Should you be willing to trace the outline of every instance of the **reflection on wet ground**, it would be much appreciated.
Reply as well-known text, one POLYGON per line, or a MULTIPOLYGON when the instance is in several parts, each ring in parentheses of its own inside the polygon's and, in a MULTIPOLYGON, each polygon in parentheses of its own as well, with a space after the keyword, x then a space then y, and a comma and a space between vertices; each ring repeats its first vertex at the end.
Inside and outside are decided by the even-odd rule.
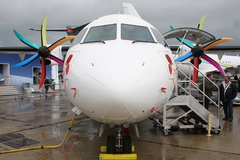
MULTIPOLYGON (((32 97, 21 99, 16 99, 9 97, 0 97, 0 122, 1 126, 0 135, 0 151, 12 150, 18 148, 25 148, 37 146, 53 145, 57 145, 61 143, 69 126, 73 114, 71 110, 72 106, 65 96, 59 96, 57 95, 47 99, 43 97, 32 97)), ((209 159, 214 160, 229 159, 233 160, 240 159, 240 154, 239 150, 240 146, 240 107, 234 106, 234 118, 233 122, 221 121, 222 132, 218 135, 206 136, 206 132, 195 132, 187 130, 181 130, 177 132, 173 132, 168 136, 164 136, 163 131, 158 128, 154 128, 151 121, 147 119, 139 124, 140 138, 137 138, 132 126, 130 131, 138 156, 138 160, 144 160, 148 159, 155 160, 170 160, 209 159)), ((99 159, 100 150, 100 146, 106 145, 106 140, 108 135, 116 135, 115 130, 111 129, 106 126, 102 137, 98 137, 100 125, 99 123, 89 118, 81 113, 76 119, 67 140, 62 146, 57 149, 44 149, 2 154, 0 159, 14 159, 23 160, 28 159, 43 160, 47 159, 58 160, 90 160, 99 159)))

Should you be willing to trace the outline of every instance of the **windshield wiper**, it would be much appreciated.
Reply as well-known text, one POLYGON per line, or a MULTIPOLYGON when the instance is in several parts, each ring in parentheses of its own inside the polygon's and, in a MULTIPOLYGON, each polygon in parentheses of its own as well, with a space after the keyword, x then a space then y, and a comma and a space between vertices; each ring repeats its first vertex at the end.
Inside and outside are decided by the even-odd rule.
POLYGON ((153 41, 140 40, 135 40, 131 43, 141 42, 148 43, 157 43, 153 41))
POLYGON ((96 40, 98 41, 92 41, 84 42, 81 44, 90 43, 101 43, 105 44, 105 41, 101 40, 96 40))

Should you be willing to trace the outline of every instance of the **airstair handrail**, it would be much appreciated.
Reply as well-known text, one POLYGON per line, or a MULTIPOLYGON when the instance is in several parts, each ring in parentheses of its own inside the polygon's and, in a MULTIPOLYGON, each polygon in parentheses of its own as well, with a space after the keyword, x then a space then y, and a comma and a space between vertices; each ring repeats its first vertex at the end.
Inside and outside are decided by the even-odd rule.
POLYGON ((220 115, 220 89, 218 85, 217 85, 205 75, 197 68, 191 63, 187 62, 178 62, 176 63, 177 67, 177 70, 178 76, 180 72, 181 73, 184 80, 180 80, 182 81, 177 80, 176 87, 177 85, 176 89, 177 95, 179 95, 178 90, 179 92, 179 88, 180 88, 185 91, 186 94, 192 95, 191 91, 192 91, 191 87, 190 87, 191 85, 195 87, 199 92, 200 93, 202 94, 203 98, 203 105, 205 101, 205 97, 207 97, 218 109, 218 118, 220 115), (217 102, 216 102, 209 97, 205 94, 205 82, 206 78, 208 80, 216 87, 217 91, 217 102), (203 79, 202 77, 203 90, 200 89, 197 83, 193 82, 191 79, 192 72, 191 72, 194 68, 198 70, 198 73, 202 75, 203 79), (189 69, 189 75, 187 75, 182 71, 180 70, 178 66, 179 64, 182 65, 188 65, 189 69), (183 88, 187 86, 189 86, 189 90, 188 92, 186 88, 183 88), (182 86, 182 85, 178 83, 181 82, 186 85, 184 86, 182 86))

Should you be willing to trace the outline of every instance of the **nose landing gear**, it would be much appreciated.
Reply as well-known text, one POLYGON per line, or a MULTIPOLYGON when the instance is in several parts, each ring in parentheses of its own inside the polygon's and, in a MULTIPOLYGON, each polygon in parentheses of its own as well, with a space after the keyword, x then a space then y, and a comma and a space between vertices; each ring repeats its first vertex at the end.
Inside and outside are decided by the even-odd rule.
POLYGON ((117 132, 117 136, 109 135, 107 139, 107 145, 106 147, 102 146, 101 148, 101 152, 106 152, 106 154, 100 154, 100 158, 105 159, 137 159, 137 154, 133 153, 131 153, 135 151, 133 144, 132 146, 132 141, 131 136, 127 135, 124 135, 122 138, 122 132, 123 126, 116 126, 115 128, 117 132))

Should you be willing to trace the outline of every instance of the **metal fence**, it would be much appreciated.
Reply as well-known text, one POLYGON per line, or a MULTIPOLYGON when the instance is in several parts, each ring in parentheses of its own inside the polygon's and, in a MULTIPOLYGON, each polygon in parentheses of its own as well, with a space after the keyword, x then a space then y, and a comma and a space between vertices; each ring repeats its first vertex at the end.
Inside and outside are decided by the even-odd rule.
POLYGON ((43 85, 39 90, 39 85, 35 85, 27 83, 23 83, 22 85, 1 85, 0 88, 0 96, 1 98, 8 97, 20 98, 33 97, 44 97, 60 95, 66 95, 63 83, 59 84, 49 84, 43 85))

